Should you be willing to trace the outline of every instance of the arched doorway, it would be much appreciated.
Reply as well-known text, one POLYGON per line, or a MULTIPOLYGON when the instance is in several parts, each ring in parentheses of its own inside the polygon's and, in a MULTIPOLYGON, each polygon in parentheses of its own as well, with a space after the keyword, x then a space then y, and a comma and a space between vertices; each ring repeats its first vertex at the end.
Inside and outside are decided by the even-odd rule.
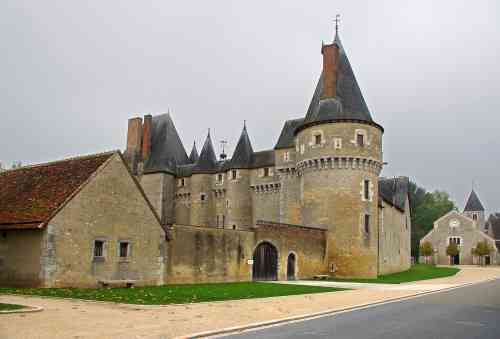
POLYGON ((253 280, 277 280, 278 260, 278 254, 277 250, 271 243, 267 242, 263 242, 257 246, 254 252, 253 257, 253 280))
POLYGON ((290 253, 287 260, 287 280, 295 280, 296 278, 295 274, 296 262, 296 257, 294 253, 290 253))

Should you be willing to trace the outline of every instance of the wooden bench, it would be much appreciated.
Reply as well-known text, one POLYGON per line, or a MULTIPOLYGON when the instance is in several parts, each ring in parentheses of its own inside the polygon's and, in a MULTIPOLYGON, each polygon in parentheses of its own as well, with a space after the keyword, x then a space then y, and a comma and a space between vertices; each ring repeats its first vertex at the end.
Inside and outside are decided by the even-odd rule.
POLYGON ((330 278, 330 276, 328 275, 316 275, 312 278, 315 280, 326 280, 330 278))
POLYGON ((98 283, 101 287, 107 288, 116 287, 123 287, 130 288, 134 286, 134 285, 138 283, 138 280, 99 280, 98 283))

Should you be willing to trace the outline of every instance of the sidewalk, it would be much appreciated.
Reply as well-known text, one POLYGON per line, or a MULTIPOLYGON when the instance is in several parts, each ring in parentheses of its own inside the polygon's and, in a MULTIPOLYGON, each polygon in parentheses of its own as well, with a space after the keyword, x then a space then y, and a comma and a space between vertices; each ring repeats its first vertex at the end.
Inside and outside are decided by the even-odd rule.
POLYGON ((188 335, 194 333, 250 324, 260 322, 333 310, 340 310, 354 306, 371 304, 414 295, 423 292, 436 290, 500 277, 500 267, 488 268, 464 267, 456 276, 412 283, 388 286, 387 288, 365 288, 358 290, 295 296, 182 305, 152 306, 143 306, 64 300, 17 296, 0 296, 0 302, 32 305, 44 307, 45 311, 31 314, 0 315, 0 339, 38 338, 169 338, 188 335))

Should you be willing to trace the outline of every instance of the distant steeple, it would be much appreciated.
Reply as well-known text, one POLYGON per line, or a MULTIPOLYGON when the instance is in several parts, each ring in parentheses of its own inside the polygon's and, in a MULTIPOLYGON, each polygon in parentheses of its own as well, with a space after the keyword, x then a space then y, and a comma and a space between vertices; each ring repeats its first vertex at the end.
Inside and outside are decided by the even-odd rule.
POLYGON ((189 158, 189 162, 192 163, 196 163, 197 159, 198 161, 199 155, 196 146, 196 140, 195 142, 194 140, 193 145, 189 158))
POLYGON ((217 160, 214 149, 213 144, 211 139, 210 130, 209 131, 198 159, 193 168, 193 173, 214 173, 217 169, 217 160))
POLYGON ((246 126, 246 122, 244 122, 243 129, 236 147, 230 162, 229 168, 250 168, 252 164, 253 156, 254 152, 249 138, 246 126))
POLYGON ((483 206, 479 198, 474 190, 473 188, 466 203, 464 210, 464 212, 483 212, 485 211, 483 206))

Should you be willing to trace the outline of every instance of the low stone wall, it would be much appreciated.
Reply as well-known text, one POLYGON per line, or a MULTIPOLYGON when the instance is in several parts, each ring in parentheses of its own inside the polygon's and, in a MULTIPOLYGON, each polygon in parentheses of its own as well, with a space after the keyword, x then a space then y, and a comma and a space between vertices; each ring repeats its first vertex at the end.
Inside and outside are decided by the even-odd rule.
POLYGON ((173 225, 169 232, 170 241, 167 246, 168 250, 165 281, 170 284, 189 283, 252 281, 252 261, 255 248, 262 242, 268 242, 275 246, 278 252, 278 280, 287 280, 287 264, 288 256, 292 253, 296 256, 295 278, 306 278, 325 273, 326 269, 325 259, 326 247, 326 235, 324 230, 292 225, 280 224, 265 222, 259 222, 257 226, 249 230, 237 230, 217 228, 205 226, 173 225))

